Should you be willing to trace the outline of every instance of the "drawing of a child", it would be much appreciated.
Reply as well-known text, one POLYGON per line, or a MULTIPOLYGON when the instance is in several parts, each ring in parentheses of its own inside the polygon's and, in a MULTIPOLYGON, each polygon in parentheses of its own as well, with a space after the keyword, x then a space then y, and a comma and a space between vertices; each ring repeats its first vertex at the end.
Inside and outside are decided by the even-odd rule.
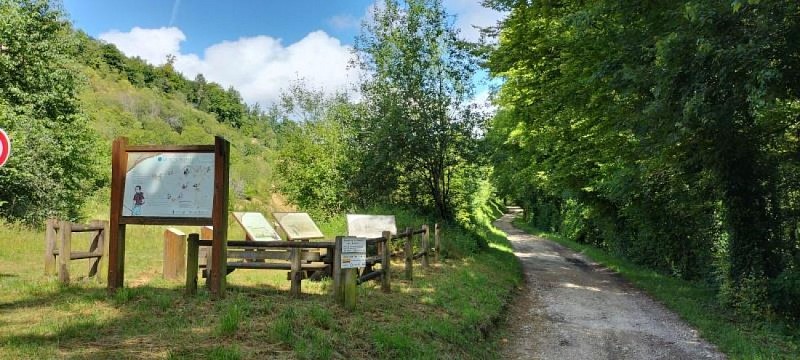
POLYGON ((135 185, 135 193, 133 197, 134 204, 131 210, 131 216, 137 216, 141 215, 141 208, 144 203, 145 197, 144 199, 144 194, 140 185, 135 185))

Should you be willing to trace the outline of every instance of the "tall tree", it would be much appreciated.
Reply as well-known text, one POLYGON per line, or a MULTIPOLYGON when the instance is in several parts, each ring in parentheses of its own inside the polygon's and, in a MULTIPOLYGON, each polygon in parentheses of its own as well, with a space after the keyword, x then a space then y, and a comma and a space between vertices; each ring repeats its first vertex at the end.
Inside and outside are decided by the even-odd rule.
POLYGON ((353 169, 348 144, 351 137, 352 121, 359 107, 349 102, 344 94, 326 95, 321 91, 310 89, 301 83, 295 83, 282 94, 280 103, 275 107, 281 121, 277 128, 278 137, 277 170, 282 176, 280 190, 291 202, 324 217, 343 212, 350 202, 349 183, 348 179, 353 169))
POLYGON ((77 70, 67 56, 74 40, 71 28, 54 2, 42 0, 0 0, 0 128, 4 128, 12 138, 13 153, 7 164, 0 169, 0 217, 34 223, 48 216, 61 216, 72 219, 77 218, 83 201, 99 179, 96 170, 97 162, 95 157, 96 145, 76 97, 78 86, 77 70))
POLYGON ((499 98, 502 110, 489 136, 500 149, 495 155, 498 177, 504 190, 538 205, 542 199, 560 209, 552 224, 580 240, 595 242, 653 266, 689 277, 708 277, 710 273, 723 274, 722 287, 746 304, 767 304, 768 283, 797 268, 798 183, 797 168, 800 59, 797 54, 800 36, 800 5, 792 1, 681 1, 671 2, 593 1, 493 1, 512 10, 502 27, 500 41, 488 64, 494 74, 505 79, 499 98), (529 180, 513 175, 524 171, 529 180))
POLYGON ((417 198, 419 188, 428 195, 440 216, 453 217, 451 186, 456 167, 473 159, 476 139, 482 125, 482 119, 468 103, 472 93, 472 79, 476 66, 468 44, 462 41, 439 0, 386 0, 374 8, 371 19, 365 23, 355 45, 358 65, 367 76, 360 86, 369 114, 358 127, 357 144, 361 147, 362 159, 361 191, 369 191, 368 197, 376 195, 390 196, 393 192, 403 189, 413 198, 417 198))

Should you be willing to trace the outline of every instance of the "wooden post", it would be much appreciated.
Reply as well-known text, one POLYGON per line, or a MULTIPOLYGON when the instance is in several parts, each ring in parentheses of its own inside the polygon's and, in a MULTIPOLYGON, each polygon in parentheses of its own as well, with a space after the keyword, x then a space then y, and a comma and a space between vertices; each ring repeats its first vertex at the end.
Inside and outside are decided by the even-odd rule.
POLYGON ((67 284, 70 282, 69 265, 71 254, 71 223, 67 221, 61 221, 59 225, 59 245, 58 268, 58 275, 59 279, 62 283, 67 284))
POLYGON ((100 238, 101 244, 97 245, 100 252, 101 250, 103 255, 99 260, 98 269, 98 281, 102 281, 103 274, 107 273, 108 265, 108 250, 109 242, 110 226, 108 221, 101 221, 103 227, 102 234, 100 238))
POLYGON ((56 260, 57 258, 54 253, 56 249, 57 234, 55 229, 57 225, 57 219, 48 219, 46 225, 45 250, 44 256, 45 266, 45 275, 51 275, 56 273, 56 260))
POLYGON ((381 255, 382 256, 381 263, 382 270, 381 283, 381 290, 386 293, 391 293, 391 273, 390 268, 391 264, 390 251, 391 232, 385 230, 382 234, 384 238, 384 242, 382 242, 381 255))
POLYGON ((423 232, 422 236, 421 245, 423 253, 422 260, 422 266, 427 269, 429 266, 429 228, 427 224, 423 224, 422 227, 423 232))
POLYGON ((335 239, 335 246, 333 252, 333 270, 332 268, 333 276, 333 290, 334 300, 339 303, 344 304, 344 295, 342 285, 341 253, 342 249, 342 236, 337 236, 335 239))
POLYGON ((357 280, 358 276, 357 269, 353 268, 344 269, 343 291, 344 293, 344 308, 351 311, 355 310, 356 306, 357 288, 357 280))
POLYGON ((203 226, 199 235, 201 240, 212 240, 213 238, 213 226, 203 226))
POLYGON ((206 288, 210 290, 211 288, 211 276, 210 276, 212 269, 212 251, 207 251, 205 254, 205 259, 204 261, 206 265, 205 272, 205 284, 206 288))
MULTIPOLYGON (((199 239, 204 240, 213 240, 213 226, 202 226, 199 235, 199 239)), ((199 264, 204 266, 208 264, 206 264, 207 253, 211 250, 211 246, 201 246, 199 249, 199 257, 200 261, 199 264)))
POLYGON ((299 297, 301 294, 301 281, 302 277, 301 270, 301 253, 302 249, 298 248, 291 248, 290 251, 291 271, 290 274, 291 280, 290 295, 294 297, 299 297))
POLYGON ((188 234, 187 243, 187 251, 186 274, 186 291, 187 295, 192 295, 196 293, 197 289, 197 279, 199 263, 199 234, 195 233, 188 234))
POLYGON ((97 276, 101 261, 104 254, 104 238, 105 221, 93 220, 88 224, 92 227, 96 227, 101 229, 97 230, 94 236, 90 245, 89 252, 100 256, 98 257, 90 258, 90 261, 88 275, 90 277, 95 276, 99 279, 100 276, 97 276))
POLYGON ((163 258, 163 269, 162 274, 165 279, 172 280, 177 280, 184 276, 186 266, 185 262, 186 246, 186 234, 175 228, 169 228, 164 231, 163 243, 164 247, 163 258))
POLYGON ((434 262, 438 263, 440 260, 440 253, 441 249, 440 244, 440 225, 439 223, 435 223, 434 230, 434 244, 435 248, 434 253, 435 255, 434 262))
POLYGON ((225 297, 227 266, 227 248, 228 210, 229 172, 230 148, 230 143, 221 136, 215 136, 215 177, 212 219, 213 224, 212 255, 211 272, 209 272, 210 288, 212 299, 221 299, 225 297))
POLYGON ((110 292, 114 292, 118 288, 123 286, 124 280, 125 234, 126 225, 120 223, 122 214, 123 204, 125 176, 127 172, 127 139, 123 137, 115 140, 112 147, 112 173, 110 219, 108 275, 107 277, 108 283, 107 287, 110 292))
POLYGON ((412 228, 408 227, 406 230, 406 241, 404 245, 405 265, 405 275, 407 280, 413 280, 413 253, 412 232, 412 228))

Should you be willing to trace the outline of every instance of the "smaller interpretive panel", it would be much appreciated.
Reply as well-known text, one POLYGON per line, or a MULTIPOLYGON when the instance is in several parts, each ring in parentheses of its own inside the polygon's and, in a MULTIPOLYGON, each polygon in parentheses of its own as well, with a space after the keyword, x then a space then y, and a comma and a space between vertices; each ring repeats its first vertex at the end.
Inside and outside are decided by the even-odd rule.
POLYGON ((376 238, 381 237, 384 231, 390 231, 393 235, 397 233, 397 230, 394 215, 375 215, 353 214, 346 214, 348 231, 348 235, 352 236, 368 238, 376 238))
POLYGON ((273 214, 281 227, 286 233, 289 240, 299 240, 323 238, 324 236, 311 218, 308 213, 298 212, 277 212, 273 214))
POLYGON ((245 231, 249 239, 256 241, 282 241, 279 235, 265 217, 260 212, 234 212, 233 214, 235 219, 242 227, 245 231))

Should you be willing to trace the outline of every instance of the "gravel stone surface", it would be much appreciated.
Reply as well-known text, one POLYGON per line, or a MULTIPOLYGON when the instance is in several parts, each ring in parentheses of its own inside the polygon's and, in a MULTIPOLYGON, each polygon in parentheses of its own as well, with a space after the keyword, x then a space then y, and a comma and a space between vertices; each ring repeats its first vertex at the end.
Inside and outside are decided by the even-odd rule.
POLYGON ((556 243, 524 232, 513 227, 510 223, 520 210, 510 207, 510 212, 495 222, 495 226, 507 233, 516 255, 522 263, 526 279, 525 284, 510 307, 506 323, 508 336, 503 344, 503 356, 508 359, 723 359, 724 355, 703 339, 675 314, 624 280, 619 275, 556 243))

